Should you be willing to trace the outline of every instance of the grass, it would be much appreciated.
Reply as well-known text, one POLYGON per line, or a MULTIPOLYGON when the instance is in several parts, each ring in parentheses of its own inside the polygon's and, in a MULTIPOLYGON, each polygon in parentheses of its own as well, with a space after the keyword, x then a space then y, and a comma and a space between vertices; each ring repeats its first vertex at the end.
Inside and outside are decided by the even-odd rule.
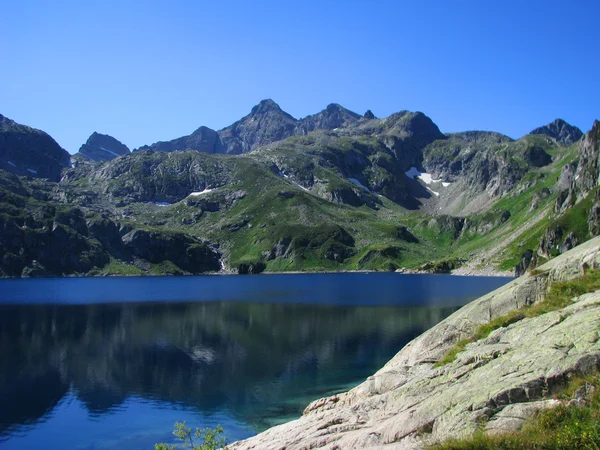
POLYGON ((592 378, 575 378, 559 397, 569 399, 578 388, 588 383, 596 388, 586 403, 580 406, 569 406, 562 404, 554 408, 543 411, 531 417, 525 424, 521 431, 496 435, 487 435, 481 430, 471 437, 463 439, 453 439, 429 448, 433 450, 490 450, 494 449, 513 450, 546 449, 551 450, 584 449, 600 449, 600 384, 600 377, 596 376, 592 378))
POLYGON ((90 276, 101 275, 111 275, 134 276, 142 275, 145 273, 143 271, 134 265, 118 260, 114 258, 111 258, 108 264, 99 269, 95 269, 89 273, 90 276))
POLYGON ((525 318, 532 318, 553 311, 560 310, 572 303, 572 299, 585 293, 591 292, 600 289, 600 270, 594 269, 587 272, 581 277, 568 281, 554 283, 543 301, 511 312, 505 315, 497 317, 488 323, 480 326, 471 337, 462 340, 455 344, 435 365, 435 367, 440 367, 455 361, 457 357, 465 348, 469 343, 478 341, 486 338, 495 330, 499 328, 506 327, 525 318))

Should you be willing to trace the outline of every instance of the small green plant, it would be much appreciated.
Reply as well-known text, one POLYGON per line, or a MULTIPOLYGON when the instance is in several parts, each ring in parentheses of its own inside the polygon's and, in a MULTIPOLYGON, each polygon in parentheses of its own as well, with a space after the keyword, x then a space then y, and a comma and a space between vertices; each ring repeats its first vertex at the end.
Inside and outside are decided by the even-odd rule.
MULTIPOLYGON (((206 428, 200 429, 196 428, 194 433, 192 433, 192 429, 186 426, 186 421, 181 422, 176 422, 173 434, 181 440, 186 448, 190 448, 193 450, 214 450, 221 449, 226 450, 226 440, 223 436, 223 428, 218 424, 214 429, 210 428, 206 428), (196 440, 200 441, 199 445, 196 444, 196 440)), ((177 446, 164 443, 156 443, 154 449, 155 450, 175 450, 177 446)))

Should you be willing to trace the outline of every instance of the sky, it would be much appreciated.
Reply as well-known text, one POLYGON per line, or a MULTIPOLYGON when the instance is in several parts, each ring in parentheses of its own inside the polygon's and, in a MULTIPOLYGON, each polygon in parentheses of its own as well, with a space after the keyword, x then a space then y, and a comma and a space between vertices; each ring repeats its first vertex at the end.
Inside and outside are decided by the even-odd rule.
POLYGON ((74 154, 93 131, 114 136, 131 148, 188 135, 201 125, 219 130, 244 116, 262 99, 271 98, 297 119, 318 112, 333 102, 361 114, 370 109, 380 118, 401 110, 423 111, 445 132, 481 129, 501 132, 516 138, 559 117, 587 132, 600 116, 600 28, 600 2, 596 0, 503 0, 428 0, 212 1, 192 0, 46 1, 21 0, 3 2, 0 20, 0 114, 22 123, 48 132, 64 148, 74 154))

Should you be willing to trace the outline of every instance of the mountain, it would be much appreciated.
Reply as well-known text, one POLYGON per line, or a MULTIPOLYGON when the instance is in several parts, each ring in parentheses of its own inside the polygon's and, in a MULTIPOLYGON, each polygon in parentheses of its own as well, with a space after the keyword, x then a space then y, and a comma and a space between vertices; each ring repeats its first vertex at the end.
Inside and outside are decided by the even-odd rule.
POLYGON ((70 156, 68 152, 59 146, 53 138, 43 131, 19 124, 0 114, 0 168, 17 175, 41 178, 47 178, 53 181, 59 181, 62 169, 70 165, 70 156))
POLYGON ((91 161, 106 161, 130 153, 129 148, 116 139, 111 136, 94 132, 88 139, 86 143, 81 146, 77 155, 79 155, 91 161))
MULTIPOLYGON (((469 273, 516 270, 518 275, 600 232, 597 174, 598 170, 597 123, 585 138, 568 147, 547 135, 530 134, 516 140, 496 132, 476 131, 443 134, 431 119, 421 112, 402 111, 381 119, 368 112, 362 117, 336 104, 298 121, 267 99, 232 126, 218 132, 202 127, 191 135, 152 146, 97 164, 93 162, 62 168, 61 182, 23 179, 0 170, 0 227, 5 231, 0 237, 0 271, 5 276, 31 276, 81 274, 172 274, 224 270, 238 272, 371 269, 380 270, 406 269, 439 272, 457 270, 469 273)), ((91 144, 111 150, 92 135, 91 144)))
POLYGON ((219 134, 226 149, 226 153, 233 154, 237 154, 246 153, 258 146, 281 140, 294 134, 295 127, 298 121, 290 115, 282 110, 277 103, 270 99, 262 101, 251 110, 250 114, 241 119, 230 126, 219 131, 219 134))
POLYGON ((184 150, 195 150, 211 154, 215 153, 238 154, 246 153, 260 146, 266 145, 296 135, 305 135, 315 130, 331 130, 336 128, 350 126, 358 121, 361 116, 336 104, 331 104, 324 110, 314 115, 298 120, 282 110, 272 99, 267 99, 254 106, 249 114, 233 124, 218 131, 205 127, 200 127, 191 135, 169 141, 159 142, 141 147, 133 151, 148 150, 169 152, 184 150))
POLYGON ((578 128, 571 125, 561 119, 556 119, 556 120, 544 126, 537 128, 530 132, 530 134, 541 134, 549 136, 565 146, 569 146, 578 141, 583 135, 582 131, 578 128))

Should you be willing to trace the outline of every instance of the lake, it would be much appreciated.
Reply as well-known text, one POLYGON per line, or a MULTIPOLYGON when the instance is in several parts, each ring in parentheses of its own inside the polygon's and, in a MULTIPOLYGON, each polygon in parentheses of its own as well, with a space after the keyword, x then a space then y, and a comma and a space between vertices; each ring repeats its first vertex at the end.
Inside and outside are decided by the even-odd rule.
POLYGON ((463 305, 511 280, 507 278, 381 273, 318 274, 133 278, 83 278, 0 280, 0 449, 152 449, 155 442, 176 443, 171 433, 174 422, 184 420, 192 427, 213 427, 221 423, 229 442, 245 438, 276 424, 299 417, 309 401, 350 389, 380 368, 408 342, 463 305))

